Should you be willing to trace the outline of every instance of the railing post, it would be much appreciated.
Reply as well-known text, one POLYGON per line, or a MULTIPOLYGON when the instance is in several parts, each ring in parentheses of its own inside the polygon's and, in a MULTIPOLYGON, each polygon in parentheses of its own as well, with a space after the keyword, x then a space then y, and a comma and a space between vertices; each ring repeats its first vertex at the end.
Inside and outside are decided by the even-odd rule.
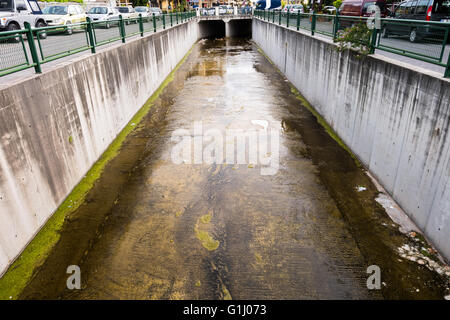
POLYGON ((27 38, 33 63, 35 64, 34 68, 36 73, 40 73, 42 72, 39 59, 35 45, 34 40, 34 38, 31 26, 28 22, 24 22, 24 25, 26 30, 27 38))
POLYGON ((142 38, 144 35, 144 29, 143 22, 143 18, 141 13, 139 13, 139 28, 141 35, 142 38))
POLYGON ((153 27, 155 34, 156 32, 156 18, 155 13, 151 14, 153 15, 153 27))
POLYGON ((273 10, 272 13, 272 23, 275 23, 275 10, 273 10))
POLYGON ((447 64, 444 75, 445 78, 450 78, 450 52, 448 56, 447 64))
POLYGON ((282 10, 279 10, 279 24, 281 27, 281 20, 282 14, 282 10))
MULTIPOLYGON (((446 78, 450 78, 450 51, 449 53, 445 70, 444 77, 446 78)), ((450 32, 450 27, 448 27, 446 31, 447 38, 446 36, 444 40, 445 41, 444 46, 448 39, 450 32)))
POLYGON ((169 13, 170 19, 170 26, 172 27, 173 26, 173 22, 172 13, 169 13))
POLYGON ((87 29, 89 40, 91 47, 91 53, 95 54, 96 53, 95 44, 94 36, 93 32, 92 23, 91 19, 88 17, 86 17, 87 27, 87 29))
POLYGON ((314 35, 314 34, 316 23, 316 14, 314 11, 312 15, 311 26, 311 35, 315 36, 314 35))
POLYGON ((335 18, 334 18, 333 35, 333 39, 334 41, 337 37, 337 35, 339 28, 339 13, 337 9, 336 11, 335 18))
POLYGON ((167 28, 166 27, 165 20, 165 14, 162 15, 163 29, 167 28))
POLYGON ((371 41, 370 45, 369 54, 374 54, 375 52, 376 43, 377 35, 377 31, 379 30, 375 28, 377 27, 374 27, 371 34, 371 41))
POLYGON ((289 28, 289 25, 290 13, 288 9, 287 16, 286 27, 289 28))
POLYGON ((296 26, 296 30, 299 31, 300 25, 300 12, 297 12, 297 19, 296 23, 297 22, 296 26))
POLYGON ((119 28, 121 36, 122 42, 123 43, 125 43, 126 39, 125 41, 125 30, 124 21, 122 15, 119 15, 119 28))

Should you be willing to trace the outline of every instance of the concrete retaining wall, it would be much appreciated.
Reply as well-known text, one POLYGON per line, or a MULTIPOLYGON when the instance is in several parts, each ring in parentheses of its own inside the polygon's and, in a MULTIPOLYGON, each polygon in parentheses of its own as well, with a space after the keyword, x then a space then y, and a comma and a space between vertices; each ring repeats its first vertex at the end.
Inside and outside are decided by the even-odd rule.
POLYGON ((450 81, 431 74, 426 74, 397 63, 387 62, 375 55, 360 59, 350 52, 338 53, 334 45, 307 35, 256 19, 254 19, 252 28, 254 40, 277 66, 333 128, 370 171, 408 214, 448 260, 450 260, 450 152, 449 126, 450 122, 450 81))
POLYGON ((127 123, 165 79, 198 38, 198 22, 192 21, 164 31, 118 45, 94 55, 88 55, 0 91, 0 274, 4 271, 43 225, 59 205, 127 123))

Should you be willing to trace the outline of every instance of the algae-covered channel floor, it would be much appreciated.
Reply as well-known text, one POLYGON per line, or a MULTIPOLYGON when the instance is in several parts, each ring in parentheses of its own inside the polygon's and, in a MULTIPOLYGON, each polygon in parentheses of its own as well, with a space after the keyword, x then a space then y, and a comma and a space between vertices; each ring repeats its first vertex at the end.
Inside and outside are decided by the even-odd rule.
MULTIPOLYGON (((269 61, 262 55, 251 41, 243 39, 200 40, 150 109, 149 113, 127 138, 117 156, 109 163, 81 206, 67 217, 58 243, 37 271, 19 298, 110 299, 327 299, 443 298, 448 280, 423 266, 401 257, 397 249, 405 244, 414 245, 415 240, 401 232, 375 200, 378 192, 364 170, 308 109, 306 103, 269 61), (227 129, 268 131, 279 133, 279 150, 269 149, 280 159, 274 174, 262 174, 262 164, 247 159, 240 164, 210 163, 204 159, 191 164, 188 158, 174 162, 175 134, 181 129, 188 130, 193 141, 200 136, 193 129, 200 124, 204 133, 208 128, 224 134, 227 129), (79 265, 81 272, 82 290, 67 290, 68 265, 79 265), (366 283, 370 264, 381 267, 381 290, 369 290, 366 283)), ((267 151, 268 159, 275 159, 274 155, 267 151)))

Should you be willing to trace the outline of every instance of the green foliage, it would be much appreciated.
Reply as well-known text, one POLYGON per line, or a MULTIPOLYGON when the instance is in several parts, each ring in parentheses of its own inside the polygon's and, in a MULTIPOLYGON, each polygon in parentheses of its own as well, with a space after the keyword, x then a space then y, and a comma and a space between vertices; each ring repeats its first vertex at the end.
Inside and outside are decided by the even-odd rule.
POLYGON ((342 4, 343 1, 341 0, 337 0, 333 2, 333 6, 338 9, 339 9, 342 4))
POLYGON ((133 7, 140 6, 147 6, 148 2, 148 0, 132 0, 132 3, 133 7))
POLYGON ((370 49, 370 45, 371 31, 365 23, 357 23, 352 26, 338 32, 335 42, 337 42, 338 46, 338 51, 344 51, 345 49, 349 49, 357 51, 363 56, 365 56, 369 53, 370 49))

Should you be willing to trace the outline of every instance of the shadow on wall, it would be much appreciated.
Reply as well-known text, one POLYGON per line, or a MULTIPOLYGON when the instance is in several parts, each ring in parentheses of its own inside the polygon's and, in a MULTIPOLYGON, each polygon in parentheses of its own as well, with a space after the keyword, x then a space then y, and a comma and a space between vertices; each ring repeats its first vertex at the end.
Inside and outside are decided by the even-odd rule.
POLYGON ((226 23, 222 20, 218 20, 202 21, 199 22, 199 34, 200 38, 204 38, 213 39, 227 37, 251 37, 252 33, 252 23, 251 19, 238 19, 232 20, 226 23))

